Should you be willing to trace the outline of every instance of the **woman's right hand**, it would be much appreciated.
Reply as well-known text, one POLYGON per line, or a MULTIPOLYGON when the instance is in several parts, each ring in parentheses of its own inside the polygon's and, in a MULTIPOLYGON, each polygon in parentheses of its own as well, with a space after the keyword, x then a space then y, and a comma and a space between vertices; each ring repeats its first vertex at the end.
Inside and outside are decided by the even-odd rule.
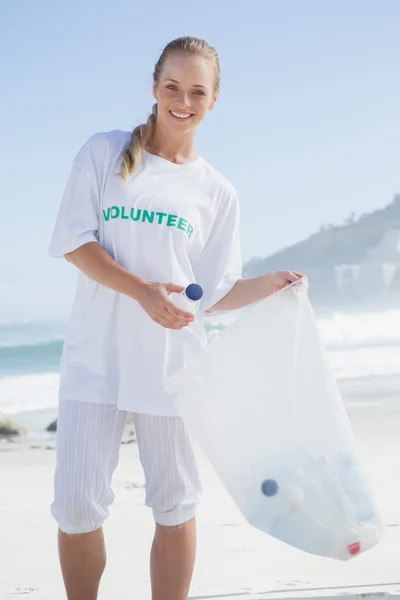
POLYGON ((173 329, 180 329, 190 324, 194 319, 194 315, 179 308, 168 298, 171 293, 181 293, 186 288, 170 283, 146 282, 136 298, 139 303, 149 316, 152 319, 163 327, 173 329))
POLYGON ((169 298, 170 293, 180 293, 186 288, 169 283, 148 282, 137 276, 118 264, 102 246, 96 242, 88 242, 77 249, 65 255, 66 259, 91 279, 107 287, 125 295, 137 301, 151 318, 162 326, 173 329, 180 329, 190 324, 194 319, 194 315, 175 306, 169 298))

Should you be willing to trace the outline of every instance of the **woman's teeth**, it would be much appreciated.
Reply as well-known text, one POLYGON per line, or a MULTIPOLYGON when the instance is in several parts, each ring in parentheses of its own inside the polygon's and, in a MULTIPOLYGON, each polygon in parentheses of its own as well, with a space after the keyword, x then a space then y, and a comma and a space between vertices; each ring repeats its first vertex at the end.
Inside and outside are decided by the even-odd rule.
POLYGON ((191 113, 180 113, 172 111, 170 111, 172 115, 178 118, 182 119, 186 119, 193 115, 189 114, 191 113))

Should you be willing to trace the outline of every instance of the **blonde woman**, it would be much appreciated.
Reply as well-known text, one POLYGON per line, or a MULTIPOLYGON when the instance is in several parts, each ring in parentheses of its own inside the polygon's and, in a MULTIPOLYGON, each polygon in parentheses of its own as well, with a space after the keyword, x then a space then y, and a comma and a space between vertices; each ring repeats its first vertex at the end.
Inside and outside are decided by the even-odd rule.
POLYGON ((235 188, 195 151, 194 140, 198 125, 216 103, 220 87, 220 68, 217 52, 202 39, 178 38, 167 45, 155 66, 153 92, 156 103, 146 124, 136 127, 133 132, 115 131, 93 135, 76 155, 58 214, 49 254, 65 258, 81 271, 62 356, 54 495, 51 511, 59 526, 59 557, 68 600, 96 600, 106 558, 102 527, 114 497, 110 484, 115 469, 127 412, 133 412, 141 463, 145 474, 146 504, 153 509, 155 532, 151 555, 152 600, 186 600, 194 566, 196 542, 195 513, 200 494, 200 483, 190 437, 174 408, 173 400, 164 389, 165 376, 181 367, 207 343, 200 316, 205 312, 233 310, 261 299, 301 276, 293 272, 276 272, 243 281, 239 234, 239 210, 235 188), (175 305, 173 295, 195 281, 205 290, 196 315, 175 305))

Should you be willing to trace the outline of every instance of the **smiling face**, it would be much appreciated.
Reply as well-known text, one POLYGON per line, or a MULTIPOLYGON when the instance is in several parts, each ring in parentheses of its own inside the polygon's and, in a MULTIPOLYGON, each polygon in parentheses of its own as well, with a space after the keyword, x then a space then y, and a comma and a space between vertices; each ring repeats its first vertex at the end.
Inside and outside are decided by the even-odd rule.
POLYGON ((158 103, 157 120, 172 132, 182 134, 195 130, 205 116, 208 110, 213 109, 217 98, 216 89, 216 74, 215 63, 214 59, 180 52, 169 55, 166 59, 159 75, 159 80, 154 82, 153 89, 153 94, 158 103))

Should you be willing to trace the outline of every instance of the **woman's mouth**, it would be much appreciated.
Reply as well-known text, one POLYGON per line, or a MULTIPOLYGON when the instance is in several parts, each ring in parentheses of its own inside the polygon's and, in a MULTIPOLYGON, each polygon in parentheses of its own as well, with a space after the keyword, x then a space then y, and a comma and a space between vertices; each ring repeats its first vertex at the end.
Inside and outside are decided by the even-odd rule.
POLYGON ((193 114, 185 112, 169 111, 172 116, 176 119, 181 120, 186 120, 191 117, 193 116, 193 114))

